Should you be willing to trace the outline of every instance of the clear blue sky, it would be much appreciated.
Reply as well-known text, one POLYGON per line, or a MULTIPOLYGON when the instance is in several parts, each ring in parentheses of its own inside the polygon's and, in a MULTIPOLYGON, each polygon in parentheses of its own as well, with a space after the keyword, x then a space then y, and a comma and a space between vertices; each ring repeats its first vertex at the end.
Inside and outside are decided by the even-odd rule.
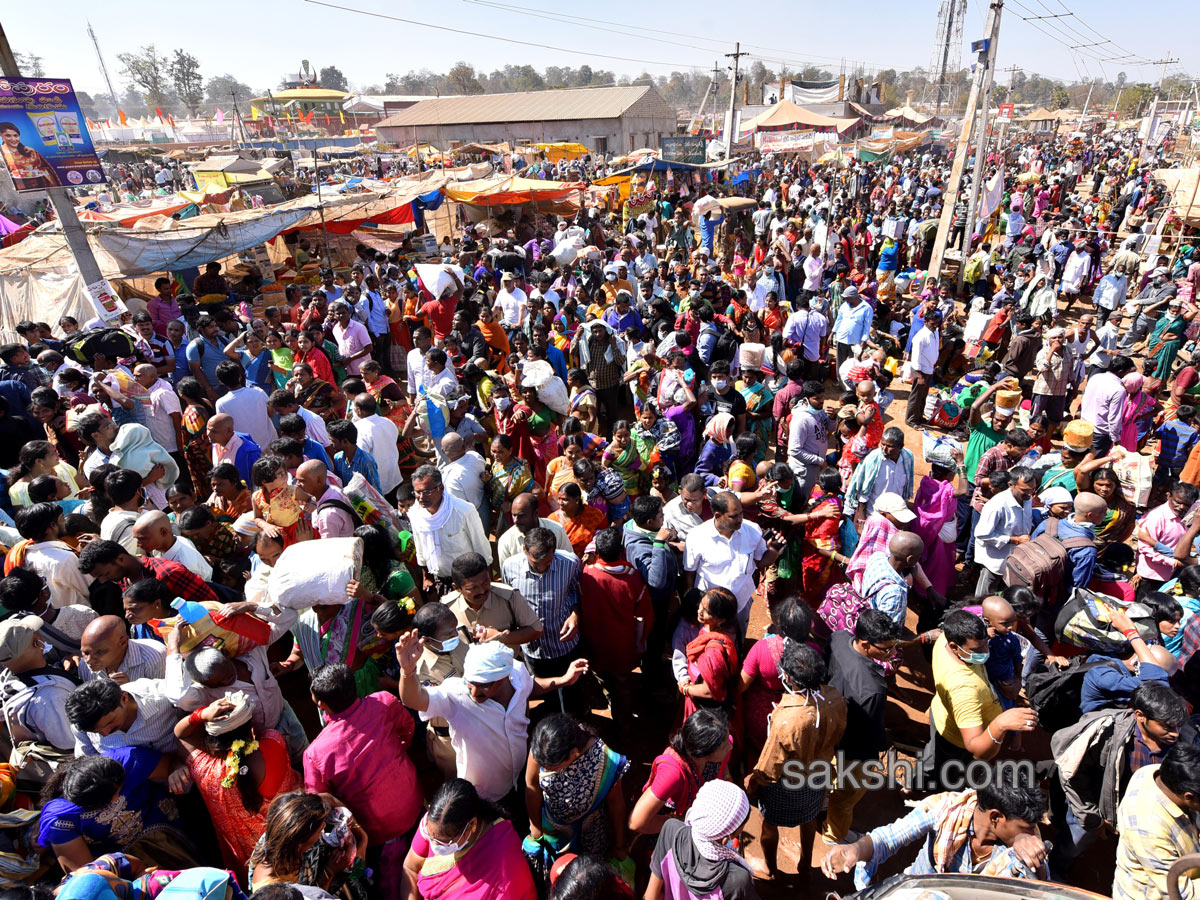
MULTIPOLYGON (((415 2, 411 0, 329 0, 340 5, 537 44, 529 47, 502 40, 454 34, 292 0, 271 0, 146 3, 141 0, 55 0, 50 4, 8 4, 0 16, 14 50, 42 55, 47 75, 72 78, 79 88, 96 94, 104 88, 84 20, 91 18, 119 94, 125 88, 116 54, 152 43, 166 53, 180 46, 198 57, 204 77, 229 72, 253 88, 275 87, 283 73, 298 70, 301 58, 318 67, 338 65, 354 86, 383 82, 386 73, 426 67, 443 72, 461 58, 486 71, 508 64, 591 66, 634 76, 644 69, 656 75, 687 67, 707 68, 737 40, 774 70, 784 58, 792 71, 809 62, 838 72, 841 56, 865 61, 869 69, 929 66, 936 25, 937 0, 840 0, 830 3, 758 0, 747 5, 715 0, 610 0, 601 23, 594 5, 529 0, 523 8, 553 15, 575 15, 622 33, 595 30, 587 24, 526 17, 514 9, 489 4, 517 5, 518 0, 415 2), (570 53, 567 48, 649 61, 627 61, 570 53), (628 31, 628 25, 688 34, 628 31)), ((1123 50, 1101 45, 1086 52, 1115 56, 1127 51, 1147 60, 1170 55, 1182 61, 1171 69, 1200 73, 1200 48, 1182 32, 1164 23, 1194 21, 1194 4, 1169 0, 1138 7, 1125 0, 1006 0, 998 64, 1067 80, 1126 72, 1130 81, 1157 79, 1159 68, 1073 58, 1063 45, 1042 34, 1020 16, 1062 14, 1069 6, 1081 19, 1044 19, 1041 24, 1078 44, 1116 39, 1123 50)), ((986 0, 969 0, 963 43, 982 35, 986 0)))

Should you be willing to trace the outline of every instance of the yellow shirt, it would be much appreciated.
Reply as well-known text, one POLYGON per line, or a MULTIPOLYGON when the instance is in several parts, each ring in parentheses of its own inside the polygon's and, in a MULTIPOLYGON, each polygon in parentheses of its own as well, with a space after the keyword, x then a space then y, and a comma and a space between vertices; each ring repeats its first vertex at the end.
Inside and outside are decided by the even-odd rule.
POLYGON ((961 728, 985 727, 1002 712, 1002 707, 988 679, 984 665, 964 665, 953 659, 944 634, 935 643, 932 665, 935 689, 930 715, 939 734, 956 746, 965 749, 961 728))

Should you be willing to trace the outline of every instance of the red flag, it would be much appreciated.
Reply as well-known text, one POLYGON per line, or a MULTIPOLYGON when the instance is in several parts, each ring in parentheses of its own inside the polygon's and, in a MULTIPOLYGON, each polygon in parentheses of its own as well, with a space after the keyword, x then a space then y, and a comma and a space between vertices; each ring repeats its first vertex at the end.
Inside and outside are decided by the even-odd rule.
POLYGON ((127 123, 127 119, 126 115, 123 110, 118 109, 120 125, 125 126, 127 123))
POLYGON ((158 118, 162 119, 164 116, 163 112, 160 108, 156 108, 156 113, 158 117, 158 118))
POLYGON ((305 120, 307 124, 311 125, 315 114, 315 109, 309 111, 305 120))
POLYGON ((168 120, 170 124, 173 129, 175 128, 175 121, 173 117, 173 115, 168 115, 168 120))

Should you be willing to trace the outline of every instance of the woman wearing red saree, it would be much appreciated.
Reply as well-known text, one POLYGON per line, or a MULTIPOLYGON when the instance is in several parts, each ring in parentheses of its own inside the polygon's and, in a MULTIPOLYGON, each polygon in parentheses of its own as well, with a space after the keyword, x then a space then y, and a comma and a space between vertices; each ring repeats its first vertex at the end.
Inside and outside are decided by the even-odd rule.
POLYGON ((679 682, 679 690, 684 698, 683 716, 685 720, 700 707, 720 707, 729 712, 735 707, 740 667, 736 643, 737 629, 737 604, 733 593, 723 588, 714 588, 704 593, 697 615, 702 631, 686 647, 687 677, 679 682))
POLYGON ((406 435, 406 427, 413 412, 406 393, 392 378, 382 373, 382 367, 379 361, 371 360, 361 364, 360 373, 367 390, 376 401, 380 415, 392 421, 397 427, 399 434, 398 443, 398 467, 406 479, 427 458, 420 455, 412 438, 406 435))
POLYGON ((829 468, 822 471, 812 495, 805 525, 803 553, 801 565, 801 580, 804 597, 821 599, 828 587, 843 580, 843 567, 838 563, 847 561, 841 554, 840 528, 842 519, 841 475, 837 469, 829 468))
POLYGON ((330 363, 323 351, 315 346, 310 335, 302 330, 297 336, 297 345, 298 351, 294 353, 293 364, 305 363, 310 366, 315 377, 330 384, 337 383, 330 363))

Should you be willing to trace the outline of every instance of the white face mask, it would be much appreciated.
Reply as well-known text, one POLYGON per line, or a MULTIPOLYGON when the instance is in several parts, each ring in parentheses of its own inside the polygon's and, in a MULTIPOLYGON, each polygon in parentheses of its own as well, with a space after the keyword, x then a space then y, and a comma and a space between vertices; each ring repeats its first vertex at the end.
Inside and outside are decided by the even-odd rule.
POLYGON ((426 825, 427 817, 422 817, 419 826, 419 833, 429 842, 431 853, 435 856, 441 856, 452 855, 459 852, 463 849, 462 838, 470 827, 469 822, 454 841, 448 842, 440 841, 431 837, 428 832, 426 825))

